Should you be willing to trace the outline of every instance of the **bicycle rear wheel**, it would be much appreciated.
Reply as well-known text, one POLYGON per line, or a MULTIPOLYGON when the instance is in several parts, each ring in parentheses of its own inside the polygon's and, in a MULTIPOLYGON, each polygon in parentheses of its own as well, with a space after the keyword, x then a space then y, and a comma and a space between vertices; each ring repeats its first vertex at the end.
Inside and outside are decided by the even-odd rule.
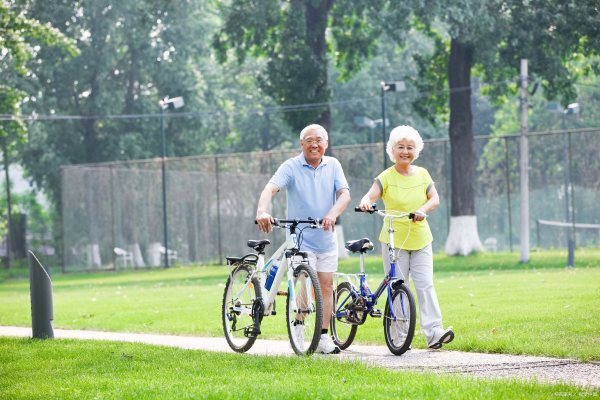
POLYGON ((332 335, 334 343, 342 350, 347 349, 352 343, 355 337, 357 330, 357 325, 350 322, 348 317, 355 314, 349 308, 354 302, 352 295, 352 285, 348 282, 343 282, 338 285, 334 293, 334 314, 332 315, 330 323, 332 335))
POLYGON ((387 345, 390 351, 396 355, 401 355, 409 349, 414 335, 416 320, 415 304, 413 295, 405 284, 395 285, 391 296, 386 303, 383 322, 384 326, 384 333, 387 345))
POLYGON ((260 282, 257 277, 252 275, 253 269, 253 265, 241 264, 234 268, 230 274, 225 287, 222 306, 222 323, 225 337, 230 347, 235 351, 241 353, 245 352, 250 349, 256 340, 256 334, 248 334, 248 329, 252 328, 254 324, 251 312, 256 298, 262 297, 261 292, 260 282))
POLYGON ((316 272, 307 264, 299 264, 294 271, 293 287, 288 289, 286 318, 288 334, 292 348, 297 355, 308 355, 314 352, 319 342, 323 316, 322 297, 319 283, 316 272))

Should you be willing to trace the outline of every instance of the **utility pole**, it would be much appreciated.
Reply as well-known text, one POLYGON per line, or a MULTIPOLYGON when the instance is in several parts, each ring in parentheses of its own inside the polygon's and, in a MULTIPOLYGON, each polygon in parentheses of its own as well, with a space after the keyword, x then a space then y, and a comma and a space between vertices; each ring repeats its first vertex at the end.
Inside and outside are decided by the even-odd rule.
POLYGON ((528 163, 528 140, 527 136, 528 132, 528 63, 527 59, 521 59, 520 68, 520 123, 521 127, 520 132, 520 262, 525 263, 529 262, 529 251, 530 247, 529 234, 529 179, 528 172, 529 168, 528 163))
POLYGON ((8 155, 8 147, 6 141, 7 139, 5 138, 2 145, 3 149, 3 157, 6 182, 7 211, 7 219, 8 225, 6 241, 6 249, 7 253, 6 256, 7 258, 6 269, 11 269, 11 260, 12 234, 11 236, 13 223, 12 220, 12 214, 11 210, 12 206, 10 186, 9 166, 8 155))

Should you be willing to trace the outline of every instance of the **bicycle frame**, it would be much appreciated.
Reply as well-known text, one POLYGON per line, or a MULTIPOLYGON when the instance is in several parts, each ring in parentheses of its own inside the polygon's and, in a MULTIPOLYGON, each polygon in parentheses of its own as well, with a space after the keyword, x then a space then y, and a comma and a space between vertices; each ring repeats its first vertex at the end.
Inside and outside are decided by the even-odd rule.
MULTIPOLYGON (((275 225, 273 226, 289 230, 286 240, 271 256, 265 264, 265 252, 263 251, 257 254, 256 268, 248 278, 247 284, 248 286, 251 282, 253 277, 258 273, 263 295, 264 309, 263 316, 275 315, 274 305, 276 296, 283 293, 278 290, 285 274, 287 275, 289 301, 293 306, 293 310, 297 311, 296 296, 293 285, 294 273, 293 264, 307 261, 306 254, 298 250, 296 228, 299 223, 307 223, 299 220, 294 221, 282 220, 277 223, 290 224, 281 226, 275 225), (266 287, 266 279, 262 279, 267 275, 272 264, 275 260, 279 261, 278 270, 274 279, 270 291, 266 287), (302 257, 302 261, 294 260, 294 257, 302 257), (269 293, 265 302, 264 293, 269 293)), ((252 309, 247 308, 236 308, 235 311, 247 313, 252 313, 252 309)), ((239 298, 242 291, 247 290, 246 286, 237 294, 239 298)), ((318 227, 319 221, 315 220, 317 225, 314 227, 318 227)))
MULTIPOLYGON (((388 219, 388 231, 390 243, 388 245, 388 254, 390 261, 390 270, 382 280, 375 292, 371 291, 366 282, 366 275, 364 271, 364 254, 360 253, 360 260, 359 287, 353 295, 363 297, 366 301, 366 312, 370 312, 377 303, 378 299, 387 288, 388 299, 392 297, 392 289, 394 282, 404 283, 404 277, 398 277, 396 268, 396 264, 398 259, 394 250, 394 237, 393 220, 407 217, 412 218, 413 213, 400 213, 397 215, 388 214, 383 210, 374 210, 370 213, 376 213, 381 216, 388 219)), ((394 309, 391 309, 391 316, 395 319, 394 309)), ((340 308, 344 308, 343 307, 348 299, 342 303, 340 308)))

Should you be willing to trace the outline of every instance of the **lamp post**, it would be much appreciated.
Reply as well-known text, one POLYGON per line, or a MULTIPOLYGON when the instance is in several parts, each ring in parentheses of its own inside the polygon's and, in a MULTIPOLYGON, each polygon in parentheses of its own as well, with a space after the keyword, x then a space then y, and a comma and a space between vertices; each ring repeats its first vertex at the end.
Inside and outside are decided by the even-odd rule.
POLYGON ((159 101, 160 111, 161 146, 161 159, 162 189, 163 211, 163 236, 165 252, 164 253, 164 264, 165 268, 169 268, 169 261, 168 254, 169 250, 168 243, 167 203, 166 172, 166 142, 164 124, 164 110, 169 109, 177 109, 184 106, 184 101, 182 97, 169 98, 168 96, 159 101))
MULTIPOLYGON (((569 131, 567 134, 567 142, 565 148, 566 156, 565 161, 567 165, 565 169, 565 188, 566 210, 566 223, 570 218, 572 224, 568 238, 568 254, 567 267, 574 268, 575 229, 574 206, 574 199, 572 177, 572 166, 571 135, 569 131)), ((580 110, 580 107, 578 103, 571 103, 562 111, 561 119, 563 134, 566 127, 566 115, 579 114, 580 110)))
MULTIPOLYGON (((567 223, 571 222, 571 226, 567 238, 567 247, 568 253, 567 266, 573 269, 574 265, 575 231, 574 204, 574 191, 572 181, 572 164, 571 136, 570 132, 565 135, 564 153, 565 166, 564 171, 565 214, 565 220, 567 223)), ((554 103, 550 103, 547 108, 551 112, 560 113, 561 123, 561 131, 565 134, 566 128, 566 119, 568 115, 578 115, 581 110, 580 103, 570 103, 567 108, 563 108, 558 104, 554 103)))
POLYGON ((381 91, 381 99, 382 119, 381 117, 382 125, 383 165, 384 171, 387 167, 386 146, 386 123, 387 121, 385 115, 385 92, 391 91, 392 92, 402 92, 406 90, 406 87, 404 81, 388 82, 380 81, 381 91))

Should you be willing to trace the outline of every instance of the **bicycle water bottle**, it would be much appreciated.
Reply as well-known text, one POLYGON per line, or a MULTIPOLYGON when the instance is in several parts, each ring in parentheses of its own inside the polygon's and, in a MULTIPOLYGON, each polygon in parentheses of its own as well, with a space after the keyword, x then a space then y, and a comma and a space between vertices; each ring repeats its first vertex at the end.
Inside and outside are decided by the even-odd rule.
POLYGON ((278 270, 278 266, 275 261, 274 261, 268 273, 265 284, 265 288, 270 291, 276 275, 278 270))

